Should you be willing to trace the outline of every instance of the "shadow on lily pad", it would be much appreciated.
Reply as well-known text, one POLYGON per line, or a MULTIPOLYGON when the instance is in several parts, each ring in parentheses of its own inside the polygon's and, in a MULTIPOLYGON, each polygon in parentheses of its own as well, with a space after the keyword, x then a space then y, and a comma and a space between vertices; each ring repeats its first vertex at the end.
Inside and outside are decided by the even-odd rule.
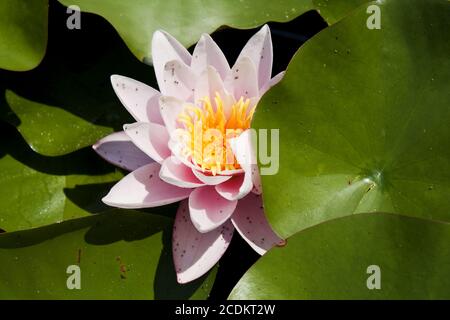
MULTIPOLYGON (((16 272, 33 273, 32 265, 43 265, 51 261, 51 270, 44 271, 54 274, 58 270, 65 270, 70 262, 80 265, 84 277, 96 282, 94 291, 98 291, 98 297, 124 298, 186 299, 191 298, 206 298, 211 284, 205 284, 205 277, 186 285, 179 285, 176 280, 171 253, 172 220, 163 216, 133 211, 114 210, 110 212, 73 220, 40 228, 0 235, 0 256, 6 270, 13 267, 16 272), (30 263, 23 263, 27 258, 30 263)), ((80 291, 81 297, 92 297, 88 283, 86 292, 80 291)), ((45 284, 37 277, 34 286, 41 287, 45 284)), ((55 285, 52 279, 55 293, 62 288, 59 284, 55 285)), ((73 298, 69 289, 66 298, 73 298)))

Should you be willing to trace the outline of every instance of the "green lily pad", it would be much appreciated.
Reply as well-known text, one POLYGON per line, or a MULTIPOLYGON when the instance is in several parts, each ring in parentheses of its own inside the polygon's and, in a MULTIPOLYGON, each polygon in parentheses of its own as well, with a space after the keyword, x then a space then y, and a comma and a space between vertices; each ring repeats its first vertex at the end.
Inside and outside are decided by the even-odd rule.
POLYGON ((202 33, 211 33, 222 26, 229 26, 234 28, 247 29, 256 27, 268 21, 286 22, 293 19, 301 14, 314 8, 311 0, 287 0, 282 2, 266 0, 233 0, 217 1, 189 0, 181 2, 177 0, 153 1, 138 0, 126 2, 118 0, 107 0, 100 2, 85 0, 58 0, 66 6, 77 5, 83 11, 100 15, 109 21, 119 33, 135 56, 141 61, 146 57, 150 58, 150 46, 153 33, 158 29, 162 29, 170 33, 184 45, 188 47, 197 42, 202 33))
POLYGON ((262 176, 266 213, 271 224, 281 236, 287 237, 303 229, 334 218, 355 213, 379 211, 396 213, 436 220, 450 221, 450 116, 448 83, 450 79, 450 33, 450 2, 441 0, 424 1, 386 0, 372 3, 379 6, 381 13, 381 29, 370 29, 365 26, 368 16, 364 5, 349 16, 315 36, 301 48, 289 65, 285 78, 263 98, 259 104, 253 123, 254 127, 279 129, 279 170, 277 174, 262 176))
POLYGON ((2 18, 0 21, 0 68, 15 71, 23 71, 32 69, 40 63, 45 54, 47 43, 48 13, 48 0, 16 0, 14 1, 1 1, 0 6, 0 15, 2 18))
POLYGON ((31 101, 19 96, 13 92, 8 90, 6 93, 6 100, 9 106, 20 120, 19 131, 33 150, 43 155, 54 156, 70 153, 71 151, 80 149, 84 147, 92 145, 92 143, 113 132, 113 129, 105 126, 97 126, 87 121, 60 108, 31 101))
MULTIPOLYGON (((41 64, 34 70, 21 73, 0 71, 0 117, 17 127, 33 150, 45 156, 61 156, 92 144, 110 132, 122 130, 123 124, 133 122, 132 118, 117 98, 111 85, 110 78, 111 74, 122 74, 151 84, 153 80, 153 69, 136 60, 111 26, 99 16, 87 15, 82 18, 83 24, 81 30, 69 30, 63 26, 51 30, 49 46, 46 56, 41 64)), ((51 13, 50 20, 56 24, 67 19, 66 8, 55 1, 51 13)))
POLYGON ((316 9, 319 13, 330 25, 335 23, 344 17, 353 10, 355 10, 358 6, 371 1, 363 0, 313 0, 316 9))
POLYGON ((66 6, 76 5, 83 11, 100 15, 109 21, 119 33, 135 56, 141 61, 151 56, 150 49, 152 35, 157 29, 162 29, 170 33, 186 47, 193 45, 200 37, 202 33, 211 33, 223 26, 241 29, 247 29, 254 28, 270 21, 287 22, 310 10, 317 10, 325 19, 329 23, 335 23, 353 9, 368 0, 288 0, 282 1, 260 0, 227 0, 217 1, 189 0, 181 2, 177 0, 155 1, 138 0, 127 2, 116 0, 107 0, 100 2, 85 0, 58 0, 66 6))
POLYGON ((384 213, 373 213, 356 215, 333 220, 300 232, 289 238, 285 247, 272 249, 252 266, 238 283, 230 295, 230 299, 419 299, 450 299, 450 280, 448 276, 450 261, 450 224, 384 213))
POLYGON ((9 232, 24 229, 33 228, 108 210, 111 209, 101 202, 101 198, 106 195, 112 185, 124 175, 99 158, 92 149, 87 148, 66 156, 54 157, 46 157, 33 152, 10 125, 0 124, 2 136, 0 140, 0 196, 0 228, 9 232))
POLYGON ((0 235, 0 259, 2 263, 2 269, 0 273, 0 299, 189 299, 206 299, 211 289, 216 273, 215 269, 206 276, 187 285, 181 285, 177 283, 171 255, 171 238, 172 220, 166 217, 144 213, 129 211, 116 211, 108 213, 82 218, 32 230, 4 234, 0 235), (75 277, 79 270, 79 283, 75 277))

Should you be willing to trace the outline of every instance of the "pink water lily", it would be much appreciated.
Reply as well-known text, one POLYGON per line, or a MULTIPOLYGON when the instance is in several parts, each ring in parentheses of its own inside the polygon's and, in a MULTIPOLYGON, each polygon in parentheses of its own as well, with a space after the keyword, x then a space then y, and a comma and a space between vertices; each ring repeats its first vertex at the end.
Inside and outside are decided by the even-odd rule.
POLYGON ((251 144, 250 123, 260 97, 283 77, 283 72, 271 79, 273 57, 271 37, 269 27, 265 26, 248 41, 231 69, 221 50, 208 34, 202 35, 192 55, 176 40, 164 31, 155 31, 152 41, 152 51, 153 63, 160 92, 140 82, 123 76, 113 75, 111 79, 113 87, 120 100, 135 119, 135 123, 124 126, 124 131, 112 134, 97 142, 93 147, 106 160, 131 172, 115 185, 103 199, 107 205, 123 208, 148 208, 181 201, 176 216, 173 229, 173 259, 179 283, 186 283, 200 277, 216 264, 228 247, 235 229, 257 253, 263 254, 272 247, 283 242, 272 230, 264 216, 260 179, 256 164, 248 159, 253 158, 255 153, 251 144), (219 152, 207 143, 220 140, 219 152), (211 129, 218 137, 210 137, 211 129), (195 134, 201 137, 201 141, 196 141, 195 134))

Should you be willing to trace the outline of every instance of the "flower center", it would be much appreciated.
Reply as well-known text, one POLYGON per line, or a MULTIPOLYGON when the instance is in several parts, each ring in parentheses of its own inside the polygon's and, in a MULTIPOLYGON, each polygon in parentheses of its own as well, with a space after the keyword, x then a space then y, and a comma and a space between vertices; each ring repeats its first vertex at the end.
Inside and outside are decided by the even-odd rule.
POLYGON ((187 105, 177 118, 178 122, 184 125, 184 129, 179 129, 184 137, 184 143, 181 151, 183 156, 190 157, 192 162, 200 167, 204 171, 209 171, 214 175, 222 172, 226 170, 234 170, 242 168, 237 162, 229 145, 229 140, 238 136, 244 131, 249 128, 255 107, 249 108, 250 104, 250 100, 242 97, 229 108, 226 107, 222 98, 217 92, 213 104, 208 96, 200 100, 200 106, 194 105, 187 105))

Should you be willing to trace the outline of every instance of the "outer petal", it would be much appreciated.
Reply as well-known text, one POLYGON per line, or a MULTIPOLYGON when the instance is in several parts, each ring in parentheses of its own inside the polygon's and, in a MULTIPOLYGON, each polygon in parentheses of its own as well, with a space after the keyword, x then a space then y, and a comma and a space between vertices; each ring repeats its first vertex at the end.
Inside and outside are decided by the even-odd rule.
POLYGON ((261 197, 251 193, 244 198, 240 200, 236 208, 235 212, 231 218, 233 224, 240 234, 256 252, 262 255, 274 246, 283 244, 285 242, 276 235, 270 226, 265 216, 261 197))
POLYGON ((153 34, 152 43, 152 58, 156 76, 158 83, 160 89, 163 94, 165 94, 163 90, 163 76, 164 68, 167 62, 174 60, 178 60, 185 63, 186 65, 190 65, 191 61, 191 56, 187 50, 173 37, 169 34, 163 31, 158 30, 153 34))
POLYGON ((256 68, 258 77, 258 88, 262 88, 271 78, 273 58, 273 52, 271 36, 269 27, 265 25, 250 39, 244 47, 239 56, 237 60, 239 62, 241 58, 245 56, 250 58, 253 62, 256 68))
POLYGON ((234 200, 238 200, 246 196, 253 189, 253 185, 250 174, 242 174, 231 177, 232 178, 225 182, 215 186, 216 191, 223 197, 228 200, 232 201, 234 200))
POLYGON ((198 231, 202 233, 206 233, 219 227, 227 221, 233 213, 237 205, 237 201, 229 201, 220 196, 215 190, 214 187, 208 186, 194 189, 189 198, 189 207, 191 220, 198 231))
POLYGON ((203 34, 200 39, 195 48, 193 53, 191 65, 193 71, 200 75, 209 65, 214 67, 220 75, 222 79, 226 78, 230 71, 230 67, 228 63, 226 58, 221 50, 211 37, 207 34, 203 34))
POLYGON ((274 86, 283 79, 284 75, 285 75, 285 71, 282 71, 275 76, 268 82, 263 87, 260 92, 261 96, 265 94, 270 88, 274 86))
POLYGON ((168 204, 182 200, 188 197, 193 189, 180 188, 166 183, 159 178, 160 165, 157 163, 151 163, 140 168, 130 173, 117 183, 102 200, 105 204, 116 207, 123 208, 144 208, 160 206, 168 204))
POLYGON ((124 128, 125 133, 129 136, 132 142, 140 149, 157 162, 161 163, 165 158, 169 157, 171 153, 168 147, 169 136, 167 131, 164 126, 152 123, 137 122, 133 124, 125 125, 124 128))
POLYGON ((192 169, 181 163, 176 157, 172 156, 165 159, 162 165, 159 175, 162 180, 173 185, 184 188, 193 188, 205 185, 193 174, 192 169))
POLYGON ((195 90, 196 76, 189 66, 178 60, 173 60, 166 63, 163 73, 163 82, 160 88, 164 95, 169 96, 175 97, 184 101, 190 100, 193 95, 195 90))
POLYGON ((160 113, 164 122, 165 126, 171 135, 176 128, 180 127, 177 121, 177 118, 184 109, 185 102, 174 97, 162 96, 159 101, 160 107, 160 113))
POLYGON ((233 67, 231 72, 229 76, 226 81, 226 87, 231 90, 236 100, 240 99, 240 97, 248 98, 259 97, 259 90, 258 85, 257 72, 254 64, 250 58, 243 56, 236 63, 233 67))
POLYGON ((158 91, 143 83, 130 78, 118 75, 111 75, 111 81, 113 88, 119 99, 128 111, 137 121, 148 122, 162 123, 162 119, 159 113, 158 101, 160 94, 158 91))
POLYGON ((122 131, 108 135, 94 144, 93 148, 99 155, 112 164, 129 171, 133 171, 142 166, 154 162, 151 158, 134 145, 134 144, 126 134, 122 131))
POLYGON ((217 262, 227 249, 232 237, 234 230, 233 225, 228 221, 219 228, 207 233, 199 233, 190 220, 188 212, 188 201, 181 201, 174 223, 172 245, 172 250, 174 263, 177 275, 177 279, 179 283, 187 283, 200 277, 212 268, 217 262))

